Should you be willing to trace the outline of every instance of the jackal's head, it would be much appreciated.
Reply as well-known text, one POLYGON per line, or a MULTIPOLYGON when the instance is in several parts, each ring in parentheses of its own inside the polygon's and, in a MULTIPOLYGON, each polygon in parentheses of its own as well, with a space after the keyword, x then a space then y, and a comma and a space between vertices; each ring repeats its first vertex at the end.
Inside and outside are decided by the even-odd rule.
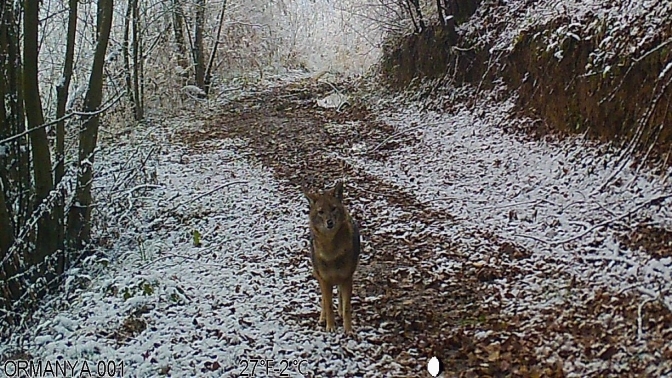
POLYGON ((310 207, 310 211, 309 215, 311 227, 322 234, 334 234, 340 229, 342 224, 346 221, 347 216, 346 210, 342 203, 343 195, 343 186, 342 182, 338 182, 335 187, 320 194, 303 192, 309 201, 310 207))

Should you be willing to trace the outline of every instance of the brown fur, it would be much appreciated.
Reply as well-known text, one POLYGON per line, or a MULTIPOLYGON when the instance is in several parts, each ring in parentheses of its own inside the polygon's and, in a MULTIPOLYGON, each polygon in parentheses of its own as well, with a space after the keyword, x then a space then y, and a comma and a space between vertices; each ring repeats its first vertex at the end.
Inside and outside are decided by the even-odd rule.
POLYGON ((352 312, 351 303, 353 276, 358 264, 360 249, 360 237, 358 227, 342 203, 343 195, 343 184, 339 181, 334 188, 321 194, 305 193, 310 203, 310 207, 311 259, 313 266, 313 274, 319 282, 321 293, 321 313, 319 323, 326 322, 325 330, 330 331, 335 331, 333 307, 333 286, 338 286, 338 313, 342 316, 344 328, 347 333, 352 332, 352 312))

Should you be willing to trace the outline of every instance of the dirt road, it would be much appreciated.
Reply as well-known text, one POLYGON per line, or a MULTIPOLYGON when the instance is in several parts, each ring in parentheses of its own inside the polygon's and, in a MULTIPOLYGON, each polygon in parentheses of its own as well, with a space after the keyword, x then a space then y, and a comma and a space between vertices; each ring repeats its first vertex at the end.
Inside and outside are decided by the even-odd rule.
MULTIPOLYGON (((98 156, 96 252, 69 272, 63 294, 49 298, 34 316, 35 324, 0 349, 6 359, 30 358, 41 361, 114 361, 125 366, 125 376, 219 376, 400 377, 429 376, 426 363, 433 355, 443 360, 446 377, 672 376, 671 249, 670 182, 665 173, 620 167, 616 151, 581 140, 536 140, 514 131, 534 124, 514 118, 509 102, 474 95, 437 113, 428 104, 384 96, 337 109, 324 109, 316 103, 334 90, 332 85, 305 81, 260 88, 213 107, 110 135, 98 156), (300 188, 322 189, 344 179, 346 204, 360 224, 364 247, 353 293, 353 325, 357 335, 327 334, 319 326, 319 289, 311 273, 307 244, 307 202, 300 188)), ((349 83, 334 84, 346 93, 357 93, 349 83)))

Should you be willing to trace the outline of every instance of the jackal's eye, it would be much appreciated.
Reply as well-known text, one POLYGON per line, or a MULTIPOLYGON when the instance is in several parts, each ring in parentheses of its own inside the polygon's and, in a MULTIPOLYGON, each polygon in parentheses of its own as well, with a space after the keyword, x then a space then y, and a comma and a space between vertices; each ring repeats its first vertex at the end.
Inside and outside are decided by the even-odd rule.
POLYGON ((321 208, 319 211, 318 209, 318 214, 321 215, 325 214, 324 213, 324 212, 321 208))
POLYGON ((333 214, 336 210, 336 207, 331 207, 331 211, 333 214))

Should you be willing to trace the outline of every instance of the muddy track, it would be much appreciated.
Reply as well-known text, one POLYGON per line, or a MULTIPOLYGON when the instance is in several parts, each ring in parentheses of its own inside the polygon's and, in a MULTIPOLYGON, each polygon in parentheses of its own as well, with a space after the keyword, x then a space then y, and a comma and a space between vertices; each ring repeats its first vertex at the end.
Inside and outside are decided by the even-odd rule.
MULTIPOLYGON (((412 193, 389 184, 356 169, 344 160, 359 142, 366 141, 366 145, 378 147, 365 153, 372 159, 386 159, 390 151, 403 146, 400 142, 388 142, 387 138, 396 130, 380 122, 363 107, 350 107, 340 112, 317 107, 314 102, 326 89, 317 87, 299 89, 286 87, 274 89, 262 95, 229 104, 201 130, 175 135, 196 148, 202 148, 204 139, 237 138, 247 142, 240 150, 273 170, 276 179, 285 184, 284 190, 291 196, 300 195, 301 188, 319 189, 331 186, 336 179, 346 179, 346 201, 361 226, 364 249, 353 300, 355 327, 381 327, 387 332, 383 341, 387 355, 396 356, 395 362, 407 368, 408 376, 417 376, 418 372, 425 369, 427 356, 436 355, 444 362, 450 376, 481 376, 485 374, 497 375, 516 367, 481 363, 482 345, 467 335, 477 329, 496 329, 505 330, 515 324, 499 316, 497 308, 487 304, 487 299, 499 295, 484 284, 496 278, 515 277, 519 272, 513 267, 497 269, 470 264, 465 253, 471 246, 459 245, 459 240, 449 240, 443 231, 455 222, 451 215, 434 209, 418 201, 412 193), (448 261, 461 267, 457 275, 443 273, 436 267, 439 261, 448 261)), ((502 352, 509 354, 514 364, 522 366, 521 376, 527 375, 526 367, 533 366, 529 373, 544 372, 545 376, 563 375, 553 366, 545 366, 538 361, 533 350, 521 347, 521 342, 510 336, 502 347, 502 352)), ((525 258, 526 254, 520 247, 498 241, 493 235, 479 235, 491 241, 492 256, 502 255, 507 259, 525 258)), ((288 316, 303 326, 316 328, 317 308, 313 316, 295 315, 287 308, 288 316)), ((412 136, 403 138, 404 144, 418 143, 412 136)))

